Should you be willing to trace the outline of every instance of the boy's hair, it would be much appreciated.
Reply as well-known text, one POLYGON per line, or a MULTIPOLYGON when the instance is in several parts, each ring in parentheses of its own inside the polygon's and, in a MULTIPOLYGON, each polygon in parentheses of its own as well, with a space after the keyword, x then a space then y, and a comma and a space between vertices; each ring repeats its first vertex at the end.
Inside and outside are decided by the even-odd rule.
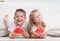
POLYGON ((23 12, 25 17, 26 15, 26 13, 24 9, 16 9, 15 13, 16 15, 16 11, 17 12, 20 11, 18 12, 23 12))

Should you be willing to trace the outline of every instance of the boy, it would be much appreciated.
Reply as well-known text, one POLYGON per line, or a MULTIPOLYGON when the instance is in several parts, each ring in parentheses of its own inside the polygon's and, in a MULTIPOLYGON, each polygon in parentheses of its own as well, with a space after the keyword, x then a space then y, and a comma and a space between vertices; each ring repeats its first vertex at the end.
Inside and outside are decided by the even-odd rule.
POLYGON ((26 12, 22 9, 17 9, 14 15, 14 20, 9 26, 8 23, 8 15, 5 16, 4 19, 6 26, 9 27, 8 30, 10 32, 9 37, 11 38, 15 38, 17 36, 20 36, 18 35, 12 31, 16 28, 15 27, 19 26, 24 28, 25 31, 24 34, 20 35, 21 38, 22 37, 29 38, 30 37, 26 30, 27 28, 27 23, 25 22, 26 18, 26 12))

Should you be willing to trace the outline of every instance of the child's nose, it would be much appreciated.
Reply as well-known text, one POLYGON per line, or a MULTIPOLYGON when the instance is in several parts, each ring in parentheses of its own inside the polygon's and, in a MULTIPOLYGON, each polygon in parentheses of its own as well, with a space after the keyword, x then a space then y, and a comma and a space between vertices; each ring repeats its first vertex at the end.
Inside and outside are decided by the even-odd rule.
POLYGON ((20 20, 22 18, 18 17, 17 20, 20 20))
POLYGON ((21 19, 21 17, 18 17, 18 19, 21 19))

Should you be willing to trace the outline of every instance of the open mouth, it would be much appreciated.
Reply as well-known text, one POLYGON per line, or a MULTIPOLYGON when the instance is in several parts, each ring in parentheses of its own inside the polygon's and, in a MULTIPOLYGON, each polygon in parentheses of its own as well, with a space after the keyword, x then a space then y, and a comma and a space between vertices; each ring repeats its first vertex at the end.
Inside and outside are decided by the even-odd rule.
POLYGON ((18 21, 16 22, 20 22, 22 21, 18 21))

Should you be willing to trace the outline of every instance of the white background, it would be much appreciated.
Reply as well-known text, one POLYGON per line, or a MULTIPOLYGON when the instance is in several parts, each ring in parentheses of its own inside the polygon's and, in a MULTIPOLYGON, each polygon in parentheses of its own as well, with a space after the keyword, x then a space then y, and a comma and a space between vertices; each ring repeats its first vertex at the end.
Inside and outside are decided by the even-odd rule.
POLYGON ((3 18, 5 14, 8 14, 9 16, 9 20, 13 19, 13 15, 14 15, 16 9, 21 8, 23 8, 26 12, 27 16, 26 14, 27 18, 27 22, 28 20, 29 15, 31 11, 31 10, 36 9, 38 9, 40 12, 42 16, 44 21, 48 26, 49 28, 54 29, 60 29, 60 1, 58 0, 41 0, 43 1, 39 0, 5 0, 5 2, 0 2, 0 28, 4 28, 6 26, 2 26, 4 25, 3 22, 3 18))

